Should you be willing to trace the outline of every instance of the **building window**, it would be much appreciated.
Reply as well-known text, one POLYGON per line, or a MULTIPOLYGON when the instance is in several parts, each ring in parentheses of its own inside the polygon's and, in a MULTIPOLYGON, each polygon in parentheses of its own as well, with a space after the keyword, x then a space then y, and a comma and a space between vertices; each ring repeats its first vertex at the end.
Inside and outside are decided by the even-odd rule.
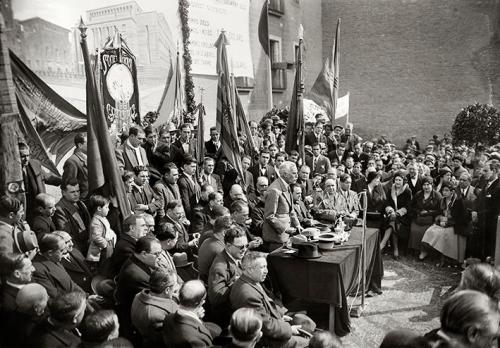
POLYGON ((270 55, 271 65, 272 81, 272 85, 273 91, 282 91, 286 89, 286 64, 283 65, 282 61, 281 42, 281 38, 275 37, 270 37, 270 55))
POLYGON ((276 16, 281 17, 284 13, 284 1, 282 0, 270 0, 269 7, 269 13, 276 16))

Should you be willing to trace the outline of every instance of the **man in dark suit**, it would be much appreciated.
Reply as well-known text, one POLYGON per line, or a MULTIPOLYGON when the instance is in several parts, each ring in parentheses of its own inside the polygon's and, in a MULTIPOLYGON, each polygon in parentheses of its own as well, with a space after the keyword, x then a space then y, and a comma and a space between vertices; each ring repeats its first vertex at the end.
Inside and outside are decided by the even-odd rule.
POLYGON ((269 164, 270 159, 271 155, 270 155, 269 151, 264 149, 260 153, 259 159, 258 163, 253 166, 249 169, 250 173, 252 174, 254 183, 256 183, 258 177, 263 176, 267 177, 270 183, 271 183, 277 178, 277 174, 273 166, 269 164))
POLYGON ((470 214, 471 219, 467 226, 464 226, 467 236, 466 256, 475 257, 479 257, 478 248, 478 236, 473 235, 474 226, 477 226, 478 220, 478 191, 475 187, 471 185, 472 177, 468 172, 460 175, 459 179, 459 185, 455 190, 457 194, 457 199, 461 199, 463 202, 467 213, 470 214))
POLYGON ((158 217, 161 218, 165 216, 165 206, 169 204, 172 201, 181 199, 179 188, 177 184, 179 177, 179 172, 177 166, 173 163, 167 163, 163 168, 164 174, 161 180, 157 182, 154 186, 154 190, 159 197, 161 202, 161 206, 157 213, 158 217))
POLYGON ((16 301, 16 297, 20 289, 26 284, 31 283, 33 273, 35 270, 30 259, 21 254, 13 253, 0 253, 0 268, 2 269, 4 276, 1 288, 1 302, 0 302, 2 314, 8 314, 6 313, 17 309, 16 301))
POLYGON ((327 144, 327 138, 323 133, 324 124, 320 121, 319 121, 315 123, 314 131, 310 133, 305 136, 305 145, 309 145, 312 146, 316 143, 322 143, 327 144))
POLYGON ((192 209, 198 202, 200 198, 201 190, 200 186, 196 178, 196 160, 192 157, 184 157, 183 166, 183 172, 177 182, 181 196, 181 200, 185 211, 186 216, 189 218, 191 217, 192 209))
POLYGON ((62 258, 67 249, 66 244, 62 237, 51 233, 43 236, 39 242, 40 253, 34 258, 33 263, 35 270, 33 275, 34 281, 44 286, 48 293, 49 297, 53 299, 60 295, 68 292, 77 291, 83 292, 83 290, 74 282, 61 263, 62 258))
POLYGON ((78 249, 85 255, 87 251, 89 242, 88 228, 90 221, 90 215, 85 205, 80 199, 80 191, 78 182, 74 179, 61 184, 62 197, 56 205, 56 210, 53 216, 53 220, 55 225, 58 230, 62 230, 68 232, 72 237, 78 249))
POLYGON ((173 149, 174 147, 173 162, 179 167, 181 167, 186 156, 190 156, 196 158, 196 145, 194 140, 191 135, 192 131, 191 124, 185 122, 180 128, 180 137, 172 145, 173 149))
POLYGON ((241 266, 241 260, 248 247, 248 240, 243 230, 231 228, 224 235, 224 242, 225 246, 224 250, 215 257, 209 270, 208 279, 208 296, 213 315, 213 320, 222 327, 226 327, 229 323, 232 311, 229 302, 229 296, 231 288, 234 283, 242 273, 241 266))
POLYGON ((268 189, 265 204, 263 231, 262 235, 263 239, 268 245, 270 251, 279 247, 289 240, 289 235, 301 230, 300 224, 293 209, 293 201, 289 185, 295 183, 297 179, 297 169, 294 163, 285 161, 280 168, 280 177, 273 182, 268 189))
POLYGON ((76 179, 79 185, 80 189, 80 195, 82 200, 87 200, 89 192, 88 179, 87 154, 87 139, 86 134, 80 133, 74 136, 75 149, 74 152, 66 161, 63 168, 63 173, 62 180, 65 181, 72 180, 76 179))
POLYGON ((479 221, 483 222, 482 232, 484 239, 483 257, 494 256, 495 252, 496 238, 497 222, 500 211, 500 179, 498 175, 500 170, 500 166, 498 163, 491 162, 484 164, 482 171, 484 182, 480 188, 481 190, 478 198, 479 200, 479 221))
POLYGON ((243 155, 242 158, 242 167, 244 172, 244 176, 245 176, 242 184, 244 191, 247 196, 255 191, 255 186, 253 177, 252 173, 248 172, 251 165, 251 160, 252 162, 251 156, 247 155, 243 155))
POLYGON ((207 184, 213 187, 214 191, 223 192, 222 185, 219 175, 213 173, 215 165, 214 159, 210 157, 206 157, 203 162, 203 171, 201 174, 201 179, 202 185, 207 184))
POLYGON ((52 216, 54 215, 56 208, 55 209, 56 202, 54 197, 46 193, 41 193, 35 197, 35 211, 36 211, 31 224, 31 227, 39 239, 43 234, 50 233, 56 230, 55 224, 53 223, 52 216))
POLYGON ((134 252, 136 243, 138 239, 146 235, 148 231, 148 228, 143 216, 137 214, 133 214, 125 219, 124 223, 125 227, 125 232, 117 242, 111 258, 107 276, 110 278, 114 278, 120 270, 123 264, 134 252))
POLYGON ((136 127, 131 127, 129 130, 129 135, 127 139, 119 149, 117 155, 118 165, 128 171, 133 171, 135 167, 139 166, 149 166, 149 162, 147 157, 146 150, 141 146, 146 140, 145 133, 143 129, 136 127))
POLYGON ((159 179, 161 170, 162 170, 164 164, 170 162, 170 135, 166 129, 162 130, 167 133, 167 137, 163 136, 162 141, 158 142, 158 133, 156 129, 151 125, 150 125, 144 129, 146 138, 142 146, 146 152, 146 154, 154 179, 159 179), (168 143, 162 142, 167 139, 168 143))
POLYGON ((191 240, 186 228, 183 224, 184 215, 184 211, 182 205, 180 201, 171 201, 166 207, 166 214, 163 221, 172 225, 173 229, 178 233, 178 239, 176 245, 173 251, 178 252, 187 252, 191 259, 195 253, 196 254, 198 243, 198 239, 194 238, 191 240))
POLYGON ((86 301, 85 294, 80 292, 72 292, 59 295, 51 302, 50 309, 50 316, 40 324, 34 331, 32 336, 27 338, 33 347, 47 348, 60 347, 77 347, 81 341, 77 329, 84 317, 86 306, 86 301))
POLYGON ((66 252, 61 259, 61 263, 70 276, 73 281, 77 284, 87 293, 92 293, 93 291, 91 287, 92 273, 86 263, 85 258, 78 249, 74 248, 74 245, 71 236, 67 232, 63 231, 57 231, 53 233, 60 236, 65 241, 66 245, 66 252))
POLYGON ((133 255, 124 263, 118 275, 116 283, 116 295, 118 302, 118 315, 120 319, 120 328, 127 338, 131 336, 131 322, 130 309, 135 296, 143 290, 148 288, 150 276, 156 267, 156 257, 160 254, 162 250, 160 242, 155 238, 146 236, 141 238, 137 241, 133 255))
POLYGON ((132 210, 136 212, 141 213, 145 212, 153 216, 156 216, 157 211, 161 209, 162 205, 161 199, 151 187, 149 183, 149 171, 147 167, 143 166, 138 166, 133 169, 136 175, 135 185, 132 188, 132 192, 129 193, 129 201, 130 201, 132 210))
POLYGON ((320 174, 325 175, 331 167, 330 161, 328 158, 321 154, 321 147, 319 143, 315 143, 312 147, 313 156, 306 158, 306 164, 311 168, 311 172, 315 175, 316 174, 320 174))
POLYGON ((338 144, 337 149, 334 151, 329 153, 328 156, 331 162, 332 163, 336 163, 335 162, 340 165, 340 164, 345 162, 346 159, 349 154, 346 150, 346 144, 342 142, 338 144))
POLYGON ((416 193, 422 190, 422 179, 418 174, 417 168, 416 168, 415 164, 411 163, 409 164, 408 164, 406 169, 408 173, 406 177, 407 179, 408 186, 412 192, 412 196, 414 197, 416 193))
POLYGON ((285 315, 286 309, 278 305, 266 292, 261 284, 265 279, 268 272, 267 267, 267 263, 265 254, 258 252, 247 252, 242 261, 243 274, 236 281, 233 285, 230 292, 230 303, 233 310, 245 307, 253 309, 259 313, 263 321, 263 339, 262 343, 272 346, 287 347, 307 347, 308 340, 299 336, 299 330, 302 325, 290 325, 291 318, 285 315))
POLYGON ((205 143, 205 150, 206 156, 210 157, 216 160, 220 157, 221 151, 220 135, 216 127, 211 127, 210 130, 210 140, 206 142, 205 143))
POLYGON ((364 173, 367 167, 370 157, 367 153, 363 152, 363 149, 361 143, 358 143, 354 145, 353 152, 352 156, 355 163, 359 162, 360 163, 361 163, 363 173, 364 173))
POLYGON ((221 331, 215 324, 210 325, 210 329, 202 320, 204 313, 203 304, 205 303, 206 291, 202 282, 198 280, 192 280, 183 284, 179 292, 179 309, 174 313, 166 316, 163 325, 163 342, 168 347, 190 347, 194 348, 211 347, 214 339, 221 331))
POLYGON ((309 227, 313 225, 313 217, 307 209, 302 199, 302 186, 296 184, 291 185, 292 195, 294 203, 294 210, 297 215, 300 225, 304 227, 309 227))
POLYGON ((46 191, 45 184, 57 186, 61 185, 61 178, 52 174, 45 173, 42 169, 40 161, 34 159, 30 159, 30 150, 27 144, 21 143, 20 142, 19 147, 23 176, 23 181, 25 193, 25 202, 26 220, 31 224, 35 211, 34 202, 36 196, 40 193, 45 193, 46 191))

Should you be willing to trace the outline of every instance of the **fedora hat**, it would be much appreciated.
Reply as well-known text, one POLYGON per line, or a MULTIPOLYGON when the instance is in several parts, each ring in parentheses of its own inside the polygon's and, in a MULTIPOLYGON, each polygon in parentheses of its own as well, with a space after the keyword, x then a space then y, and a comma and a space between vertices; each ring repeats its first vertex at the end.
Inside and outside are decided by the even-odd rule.
POLYGON ((194 262, 188 262, 188 258, 187 253, 183 252, 181 253, 175 253, 173 256, 173 260, 176 267, 177 268, 181 268, 189 266, 194 262))
POLYGON ((112 297, 115 289, 115 284, 113 280, 114 279, 109 279, 102 275, 97 275, 92 278, 91 283, 91 287, 94 293, 103 297, 108 298, 112 297))
POLYGON ((308 259, 313 259, 322 257, 318 250, 318 246, 316 244, 303 242, 301 243, 297 243, 293 244, 293 247, 297 249, 297 251, 294 255, 299 258, 308 259))
POLYGON ((34 232, 30 230, 22 230, 16 227, 13 234, 15 244, 20 253, 28 252, 38 248, 38 243, 37 238, 34 232))
POLYGON ((292 325, 301 325, 302 329, 310 334, 313 334, 316 329, 316 323, 309 317, 305 314, 299 313, 297 313, 293 315, 292 320, 292 325))

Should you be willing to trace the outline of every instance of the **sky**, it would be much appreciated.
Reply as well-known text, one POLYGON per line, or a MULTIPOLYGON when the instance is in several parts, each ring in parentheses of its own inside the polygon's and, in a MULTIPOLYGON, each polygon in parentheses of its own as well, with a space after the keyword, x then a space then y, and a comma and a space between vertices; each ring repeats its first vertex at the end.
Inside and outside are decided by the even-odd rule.
MULTIPOLYGON (((22 20, 37 16, 63 27, 69 29, 78 23, 80 16, 85 16, 85 11, 102 7, 128 2, 127 0, 12 0, 12 5, 15 19, 22 20)), ((156 11, 164 13, 168 23, 172 23, 175 17, 174 13, 176 9, 177 0, 138 0, 136 1, 145 12, 150 11, 156 11)))

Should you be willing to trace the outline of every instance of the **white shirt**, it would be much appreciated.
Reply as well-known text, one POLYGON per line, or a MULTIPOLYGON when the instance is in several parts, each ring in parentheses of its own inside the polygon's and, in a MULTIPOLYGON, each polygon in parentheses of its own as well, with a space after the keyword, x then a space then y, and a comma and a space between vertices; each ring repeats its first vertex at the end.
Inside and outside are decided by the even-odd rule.
POLYGON ((144 164, 142 157, 141 150, 140 152, 141 147, 140 146, 136 147, 133 147, 129 140, 127 140, 128 146, 132 149, 134 150, 138 163, 139 166, 143 166, 144 164))

